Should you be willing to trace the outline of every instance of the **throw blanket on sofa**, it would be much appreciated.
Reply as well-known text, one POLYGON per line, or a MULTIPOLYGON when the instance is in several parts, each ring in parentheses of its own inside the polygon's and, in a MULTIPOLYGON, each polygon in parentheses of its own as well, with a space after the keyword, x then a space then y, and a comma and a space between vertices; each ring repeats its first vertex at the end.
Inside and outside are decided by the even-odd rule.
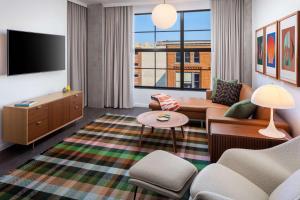
POLYGON ((177 111, 180 107, 180 105, 175 99, 171 98, 171 96, 161 93, 160 94, 156 94, 151 96, 152 99, 158 101, 160 104, 162 110, 167 111, 177 111))

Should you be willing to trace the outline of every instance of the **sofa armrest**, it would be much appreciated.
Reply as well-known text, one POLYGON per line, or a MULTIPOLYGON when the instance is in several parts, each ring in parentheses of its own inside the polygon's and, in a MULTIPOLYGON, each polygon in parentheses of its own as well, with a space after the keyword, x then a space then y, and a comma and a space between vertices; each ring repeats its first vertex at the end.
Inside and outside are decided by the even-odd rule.
MULTIPOLYGON (((221 116, 217 117, 213 117, 207 118, 207 132, 210 133, 210 127, 212 123, 217 123, 236 124, 244 125, 263 126, 268 126, 269 122, 268 120, 252 119, 239 119, 221 116)), ((274 121, 277 128, 280 128, 288 132, 289 134, 290 130, 289 125, 282 119, 276 114, 274 116, 274 121)))
POLYGON ((233 200, 222 195, 214 193, 207 191, 203 191, 198 193, 197 194, 193 200, 233 200))
POLYGON ((211 100, 212 94, 212 90, 206 90, 206 99, 211 100))

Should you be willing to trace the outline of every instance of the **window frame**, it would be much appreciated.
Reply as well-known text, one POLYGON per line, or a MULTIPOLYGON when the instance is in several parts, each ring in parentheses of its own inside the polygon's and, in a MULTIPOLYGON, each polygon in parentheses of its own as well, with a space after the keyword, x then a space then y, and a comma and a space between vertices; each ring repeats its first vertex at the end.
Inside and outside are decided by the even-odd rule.
MULTIPOLYGON (((139 49, 135 48, 135 55, 139 52, 153 52, 155 56, 154 57, 154 63, 155 67, 153 68, 142 68, 134 67, 134 71, 136 69, 153 69, 154 71, 154 82, 156 82, 156 70, 161 70, 161 68, 157 68, 156 65, 156 53, 159 52, 173 52, 177 55, 178 51, 180 53, 181 57, 179 62, 180 66, 180 87, 161 87, 154 85, 156 86, 133 86, 136 88, 154 89, 175 90, 188 90, 205 91, 208 89, 202 88, 185 88, 184 85, 184 72, 185 74, 184 65, 186 64, 185 59, 185 53, 187 52, 191 53, 192 52, 199 52, 199 64, 200 62, 200 52, 211 52, 211 48, 185 48, 185 44, 184 35, 185 32, 194 32, 207 31, 211 31, 211 27, 210 29, 205 29, 185 30, 184 27, 184 13, 197 12, 203 12, 212 11, 209 9, 201 9, 199 10, 194 10, 176 11, 179 15, 180 25, 180 30, 157 30, 157 26, 154 26, 154 31, 134 31, 134 34, 139 33, 154 33, 154 47, 156 44, 156 34, 162 32, 166 33, 171 32, 180 32, 180 43, 179 48, 168 48, 164 49, 158 48, 149 48, 139 49)), ((151 13, 136 13, 135 16, 142 15, 151 15, 151 13)), ((174 62, 178 64, 176 57, 174 62)), ((172 69, 165 68, 166 72, 167 71, 172 69)), ((202 69, 199 71, 204 70, 212 70, 210 69, 202 69)), ((191 54, 190 56, 190 63, 191 61, 191 54)), ((200 76, 199 78, 199 83, 200 81, 200 76)), ((175 83, 176 85, 176 81, 175 79, 175 83)))
POLYGON ((201 55, 200 57, 200 52, 194 52, 194 63, 199 63, 200 65, 201 61, 200 59, 201 55), (197 58, 197 62, 196 60, 197 58), (196 57, 196 55, 197 55, 197 56, 196 57))
POLYGON ((181 56, 179 51, 175 52, 176 55, 174 56, 176 56, 175 61, 175 63, 181 63, 181 56), (179 57, 178 55, 179 53, 179 57), (179 60, 179 61, 178 62, 178 60, 179 60))
POLYGON ((184 60, 185 63, 191 63, 191 52, 185 51, 184 60))

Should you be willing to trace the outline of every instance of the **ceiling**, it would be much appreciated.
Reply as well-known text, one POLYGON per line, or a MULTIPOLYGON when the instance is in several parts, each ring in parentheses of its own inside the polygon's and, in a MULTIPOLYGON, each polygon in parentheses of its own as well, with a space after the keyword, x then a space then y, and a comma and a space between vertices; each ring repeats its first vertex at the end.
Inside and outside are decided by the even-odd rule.
MULTIPOLYGON (((112 6, 129 5, 147 5, 163 3, 164 0, 79 0, 82 2, 88 4, 86 5, 101 3, 105 6, 112 6)), ((182 3, 195 2, 200 0, 166 0, 166 3, 182 3)))

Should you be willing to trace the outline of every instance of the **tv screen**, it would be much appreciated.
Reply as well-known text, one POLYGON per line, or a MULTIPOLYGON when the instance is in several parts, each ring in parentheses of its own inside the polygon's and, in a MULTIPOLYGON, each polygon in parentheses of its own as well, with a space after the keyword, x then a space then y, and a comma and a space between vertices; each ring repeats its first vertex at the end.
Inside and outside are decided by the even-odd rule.
POLYGON ((27 32, 8 30, 8 75, 13 75, 31 73, 61 70, 65 70, 65 38, 64 36, 44 34, 27 32))

